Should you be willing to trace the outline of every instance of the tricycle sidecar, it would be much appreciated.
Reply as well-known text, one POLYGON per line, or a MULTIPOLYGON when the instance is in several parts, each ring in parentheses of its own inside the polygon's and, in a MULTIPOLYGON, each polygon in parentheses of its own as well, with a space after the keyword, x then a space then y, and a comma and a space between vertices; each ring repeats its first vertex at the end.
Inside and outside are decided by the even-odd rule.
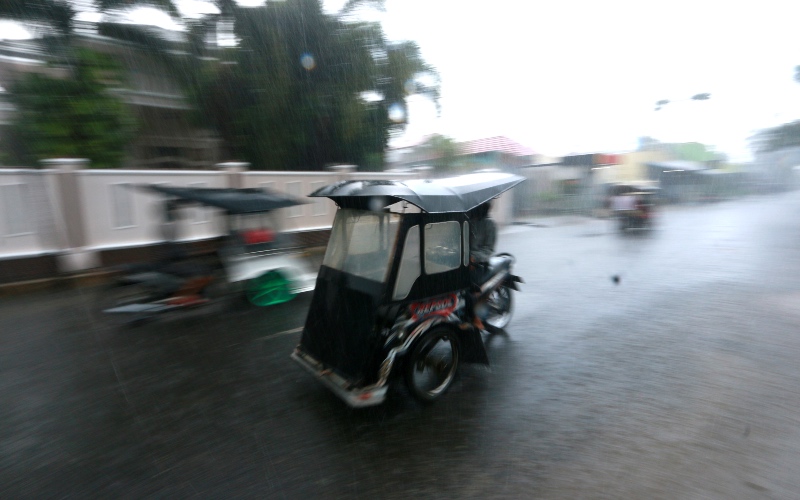
POLYGON ((518 184, 524 178, 510 174, 484 173, 439 180, 397 181, 347 181, 321 188, 309 196, 327 196, 339 205, 300 342, 291 356, 352 407, 380 404, 385 398, 389 384, 404 378, 412 395, 424 401, 434 401, 449 387, 460 362, 488 363, 481 333, 472 323, 473 302, 483 299, 490 309, 485 325, 503 329, 511 314, 511 292, 519 279, 512 274, 513 257, 507 254, 494 257, 485 280, 476 284, 472 280, 469 261, 470 211, 518 184))
POLYGON ((216 259, 204 259, 199 262, 183 252, 173 239, 165 242, 164 255, 160 262, 123 266, 114 282, 103 291, 99 301, 100 311, 104 317, 126 323, 148 318, 157 314, 205 305, 234 292, 240 292, 255 306, 265 306, 285 302, 297 294, 313 289, 315 275, 296 254, 278 240, 282 235, 269 228, 276 227, 275 221, 269 219, 275 210, 304 203, 299 199, 265 189, 253 189, 182 187, 152 184, 135 187, 157 193, 165 198, 165 211, 162 231, 175 233, 175 211, 181 207, 197 205, 219 209, 224 215, 227 231, 216 259))

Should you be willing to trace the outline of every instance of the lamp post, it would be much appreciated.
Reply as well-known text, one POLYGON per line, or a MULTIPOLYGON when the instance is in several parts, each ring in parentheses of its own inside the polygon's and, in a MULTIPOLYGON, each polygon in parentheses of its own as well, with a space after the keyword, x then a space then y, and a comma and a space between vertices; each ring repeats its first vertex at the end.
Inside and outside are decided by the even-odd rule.
POLYGON ((690 101, 692 100, 697 101, 701 101, 710 99, 711 95, 710 93, 698 93, 687 99, 681 99, 676 101, 672 101, 667 99, 663 99, 656 102, 655 111, 658 111, 668 104, 672 102, 690 101))

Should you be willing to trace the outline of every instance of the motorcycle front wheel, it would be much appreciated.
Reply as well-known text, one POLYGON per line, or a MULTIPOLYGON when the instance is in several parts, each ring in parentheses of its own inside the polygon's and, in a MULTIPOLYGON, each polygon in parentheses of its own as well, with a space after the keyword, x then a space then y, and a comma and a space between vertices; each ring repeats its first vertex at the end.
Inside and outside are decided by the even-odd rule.
POLYGON ((485 323, 496 329, 504 329, 510 322, 513 311, 512 291, 507 286, 501 286, 491 292, 486 301, 487 315, 485 323))
POLYGON ((455 333, 447 328, 440 327, 423 334, 422 338, 417 341, 405 361, 405 378, 408 389, 415 398, 425 403, 429 403, 437 400, 444 394, 451 385, 455 377, 460 361, 459 343, 455 333))

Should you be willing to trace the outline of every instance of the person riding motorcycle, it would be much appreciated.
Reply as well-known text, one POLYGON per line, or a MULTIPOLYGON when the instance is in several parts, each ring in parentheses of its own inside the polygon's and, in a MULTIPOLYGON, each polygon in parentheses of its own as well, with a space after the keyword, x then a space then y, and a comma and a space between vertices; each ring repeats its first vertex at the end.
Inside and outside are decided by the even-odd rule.
POLYGON ((159 230, 163 239, 160 269, 161 273, 160 286, 165 293, 173 296, 172 303, 183 305, 205 304, 208 300, 201 295, 202 290, 212 281, 212 272, 210 268, 193 260, 179 242, 178 237, 178 230, 181 204, 173 200, 167 200, 164 204, 163 218, 159 230))
POLYGON ((476 207, 470 215, 470 226, 471 230, 470 247, 470 260, 471 264, 484 267, 488 264, 490 257, 494 254, 497 237, 497 228, 494 220, 489 217, 489 212, 491 208, 491 202, 487 202, 476 207))
MULTIPOLYGON (((488 216, 491 208, 491 201, 487 201, 477 207, 469 214, 470 220, 470 269, 472 282, 477 288, 487 279, 490 258, 494 255, 497 236, 497 227, 495 221, 488 216)), ((481 317, 481 303, 475 296, 473 300, 473 325, 483 331, 484 327, 481 317)))

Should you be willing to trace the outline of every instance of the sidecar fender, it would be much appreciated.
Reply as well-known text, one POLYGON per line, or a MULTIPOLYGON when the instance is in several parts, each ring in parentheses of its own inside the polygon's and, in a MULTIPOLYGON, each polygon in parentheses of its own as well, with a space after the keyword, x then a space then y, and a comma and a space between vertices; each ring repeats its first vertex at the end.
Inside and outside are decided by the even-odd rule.
POLYGON ((525 283, 521 277, 515 275, 509 274, 504 281, 503 285, 516 291, 519 291, 519 287, 516 283, 525 283))
POLYGON ((461 349, 462 360, 466 363, 472 363, 489 365, 489 359, 483 341, 481 333, 476 329, 470 329, 468 330, 460 331, 461 349))

